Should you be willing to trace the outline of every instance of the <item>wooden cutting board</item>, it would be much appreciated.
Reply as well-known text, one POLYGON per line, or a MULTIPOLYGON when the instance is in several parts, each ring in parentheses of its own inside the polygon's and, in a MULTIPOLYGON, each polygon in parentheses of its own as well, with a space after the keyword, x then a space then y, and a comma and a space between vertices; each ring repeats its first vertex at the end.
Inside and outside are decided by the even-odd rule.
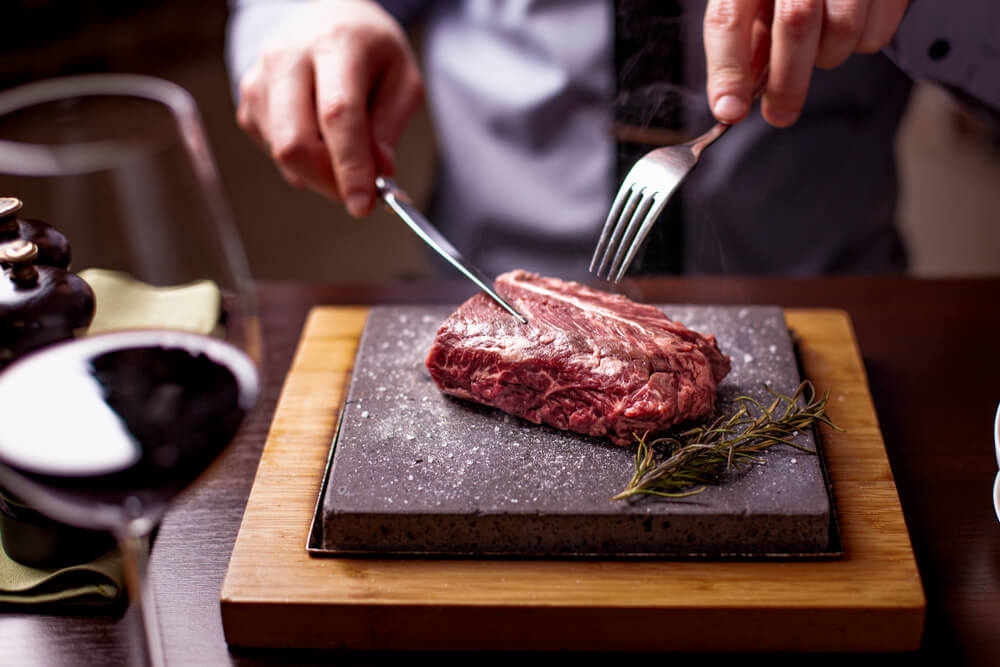
POLYGON ((717 651, 899 651, 917 649, 924 624, 925 599, 850 322, 845 312, 830 310, 789 310, 784 314, 799 344, 805 374, 821 392, 831 391, 829 414, 846 432, 820 429, 840 526, 844 557, 831 561, 687 561, 316 558, 305 552, 309 529, 367 308, 325 307, 312 311, 281 395, 223 586, 220 608, 227 642, 241 646, 367 649, 478 650, 717 651))

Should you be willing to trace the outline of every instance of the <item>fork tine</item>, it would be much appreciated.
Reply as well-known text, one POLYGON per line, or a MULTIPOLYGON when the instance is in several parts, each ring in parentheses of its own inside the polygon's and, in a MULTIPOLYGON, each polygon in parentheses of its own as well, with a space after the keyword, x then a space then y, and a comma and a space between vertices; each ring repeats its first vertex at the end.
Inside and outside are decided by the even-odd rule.
POLYGON ((625 204, 621 209, 615 221, 613 229, 596 272, 597 277, 610 277, 610 271, 607 270, 621 243, 621 239, 627 227, 626 223, 634 214, 635 209, 642 197, 642 191, 632 186, 625 204))
POLYGON ((636 206, 620 239, 613 260, 608 268, 607 279, 611 280, 618 273, 624 258, 634 244, 634 238, 641 223, 645 218, 650 207, 655 202, 655 195, 646 194, 644 189, 642 198, 636 206))
POLYGON ((625 204, 632 187, 624 183, 618 192, 602 229, 601 234, 589 267, 589 272, 594 273, 599 264, 599 262, 605 252, 617 219, 622 208, 625 204))
POLYGON ((652 197, 652 205, 647 212, 643 221, 629 247, 628 252, 617 271, 613 273, 612 281, 617 284, 622 278, 641 247, 643 242, 665 206, 670 196, 669 192, 665 194, 658 193, 652 197))

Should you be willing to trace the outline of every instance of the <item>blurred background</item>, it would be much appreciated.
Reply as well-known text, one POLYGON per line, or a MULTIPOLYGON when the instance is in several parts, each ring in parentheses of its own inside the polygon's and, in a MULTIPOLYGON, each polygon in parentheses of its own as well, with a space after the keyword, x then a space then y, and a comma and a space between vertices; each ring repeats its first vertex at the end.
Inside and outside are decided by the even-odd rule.
MULTIPOLYGON (((362 222, 348 218, 337 205, 287 185, 265 155, 255 148, 236 126, 232 91, 223 62, 227 6, 225 0, 104 0, 95 3, 76 0, 4 0, 0 5, 0 22, 6 33, 0 52, 0 89, 50 76, 99 71, 132 72, 160 76, 182 85, 196 97, 256 278, 265 280, 384 281, 419 279, 432 275, 436 269, 416 238, 399 221, 380 210, 362 222)), ((901 224, 911 255, 911 274, 926 277, 1000 275, 1000 131, 963 112, 945 93, 930 85, 917 86, 898 141, 902 185, 901 224)), ((427 196, 434 162, 432 129, 426 116, 421 114, 404 135, 397 178, 420 202, 427 196)))

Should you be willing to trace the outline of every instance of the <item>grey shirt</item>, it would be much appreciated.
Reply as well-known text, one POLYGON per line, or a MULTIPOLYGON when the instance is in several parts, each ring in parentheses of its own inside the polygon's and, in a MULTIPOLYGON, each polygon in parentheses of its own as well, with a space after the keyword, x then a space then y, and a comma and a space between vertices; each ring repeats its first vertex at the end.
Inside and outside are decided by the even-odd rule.
MULTIPOLYGON (((425 17, 424 72, 441 161, 432 218, 446 236, 488 274, 521 267, 566 278, 582 278, 615 190, 615 146, 608 129, 615 88, 612 6, 607 0, 383 0, 383 4, 404 22, 419 13, 425 17)), ((882 54, 854 56, 839 69, 815 72, 802 118, 791 128, 779 130, 767 125, 756 111, 711 148, 683 186, 683 269, 688 273, 801 275, 902 270, 906 256, 895 224, 897 190, 893 146, 913 78, 934 80, 986 109, 1000 110, 1000 46, 996 38, 1000 4, 973 0, 914 0, 891 46, 882 54)), ((234 80, 253 62, 261 46, 298 2, 294 0, 237 0, 230 22, 229 63, 234 80)), ((686 85, 697 99, 704 99, 704 60, 700 26, 705 2, 686 2, 686 85)), ((713 122, 706 103, 686 108, 685 126, 692 135, 705 131, 713 122)))

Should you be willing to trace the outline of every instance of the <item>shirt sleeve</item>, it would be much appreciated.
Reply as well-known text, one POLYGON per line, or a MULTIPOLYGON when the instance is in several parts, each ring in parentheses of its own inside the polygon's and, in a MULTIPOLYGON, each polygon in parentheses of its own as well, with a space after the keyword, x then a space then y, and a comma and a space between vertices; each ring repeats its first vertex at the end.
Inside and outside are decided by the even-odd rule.
POLYGON ((989 112, 1000 121, 1000 3, 993 0, 913 0, 894 38, 885 51, 911 78, 937 83, 950 90, 966 102, 989 112))

